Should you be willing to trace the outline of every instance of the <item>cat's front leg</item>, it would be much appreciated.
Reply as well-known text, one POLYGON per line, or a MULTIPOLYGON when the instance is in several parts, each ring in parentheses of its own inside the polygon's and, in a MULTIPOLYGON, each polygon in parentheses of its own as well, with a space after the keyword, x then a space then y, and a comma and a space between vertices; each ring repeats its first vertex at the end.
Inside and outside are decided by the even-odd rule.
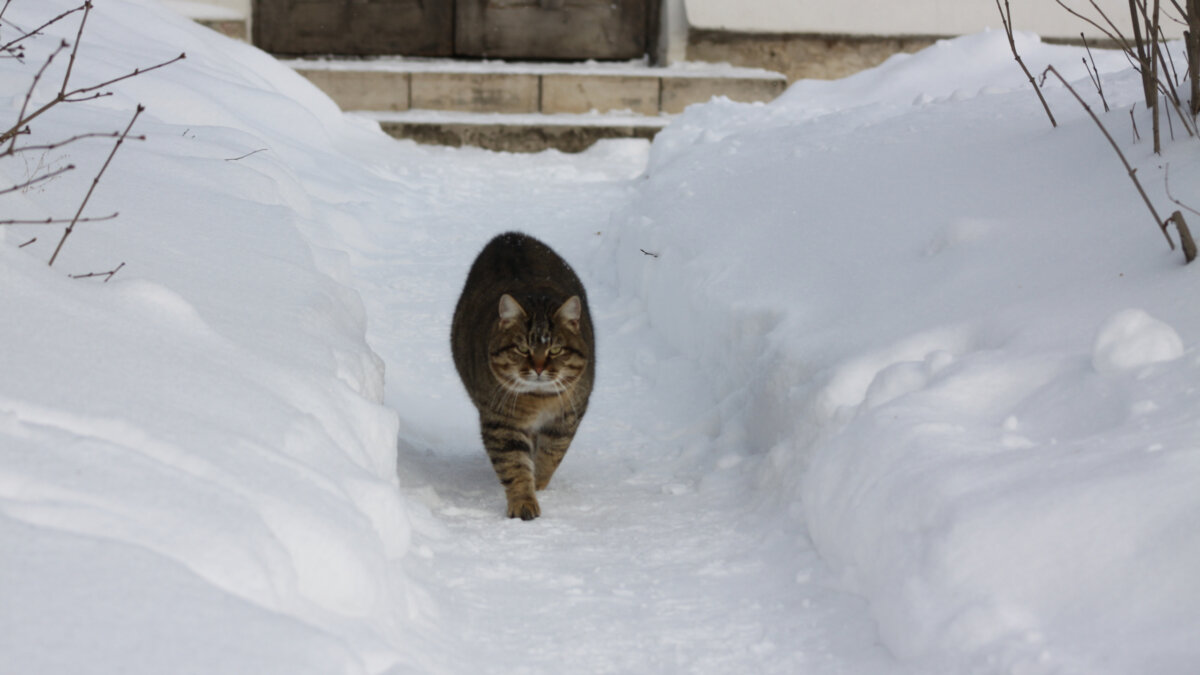
POLYGON ((574 435, 574 429, 569 430, 553 427, 541 430, 538 437, 534 456, 535 468, 535 486, 538 491, 545 489, 565 455, 574 435))
POLYGON ((534 493, 534 468, 533 449, 530 437, 525 433, 504 423, 484 420, 482 425, 484 445, 497 476, 506 491, 508 517, 531 520, 540 516, 540 507, 534 493))

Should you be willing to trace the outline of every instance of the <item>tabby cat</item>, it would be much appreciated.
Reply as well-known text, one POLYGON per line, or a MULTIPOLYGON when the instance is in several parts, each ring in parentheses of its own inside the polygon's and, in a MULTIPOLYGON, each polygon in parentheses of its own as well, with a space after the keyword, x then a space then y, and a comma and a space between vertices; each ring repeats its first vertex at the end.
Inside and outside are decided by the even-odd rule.
POLYGON ((507 517, 531 520, 541 515, 535 490, 545 489, 565 454, 585 413, 594 378, 594 339, 585 290, 570 266, 545 244, 527 235, 512 232, 497 236, 481 251, 471 268, 452 320, 451 343, 455 366, 479 414, 483 442, 494 469, 507 494, 507 517))

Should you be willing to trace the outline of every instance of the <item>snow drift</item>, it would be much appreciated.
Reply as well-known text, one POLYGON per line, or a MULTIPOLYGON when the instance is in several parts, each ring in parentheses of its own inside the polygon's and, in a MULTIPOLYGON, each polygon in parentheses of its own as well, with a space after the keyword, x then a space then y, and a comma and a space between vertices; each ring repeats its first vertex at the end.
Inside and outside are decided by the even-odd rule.
MULTIPOLYGON (((3 673, 126 672, 370 673, 579 672, 1188 673, 1195 666, 1200 625, 1200 450, 1195 270, 1166 248, 1109 148, 1062 89, 1047 90, 1061 128, 1051 129, 998 32, 958 38, 839 82, 800 82, 770 106, 715 101, 684 113, 652 143, 606 143, 583 155, 511 156, 401 144, 350 116, 274 60, 139 0, 104 0, 90 18, 75 79, 98 81, 187 52, 187 61, 121 83, 110 97, 60 108, 33 130, 43 140, 123 126, 138 101, 149 106, 135 130, 148 138, 120 151, 89 208, 121 217, 77 230, 53 269, 44 265, 56 232, 27 227, 0 229, 0 646, 3 673), (597 319, 601 365, 594 405, 535 525, 507 523, 449 358, 445 331, 467 264, 492 233, 514 227, 548 239, 583 275, 597 319), (110 282, 64 278, 128 263, 110 282)), ((1141 85, 1120 55, 1098 53, 1114 129, 1159 204, 1165 163, 1181 199, 1200 203, 1196 140, 1177 138, 1160 158, 1122 132, 1141 85)), ((42 189, 3 196, 11 213, 44 217, 72 208, 110 146, 98 139, 40 158, 81 167, 42 189)), ((1018 37, 1030 66, 1053 62, 1070 80, 1084 80, 1079 51, 1018 37)), ((28 64, 0 61, 5 110, 16 110, 31 79, 28 64)), ((4 19, 33 27, 71 1, 15 2, 4 19)), ((27 60, 36 65, 73 23, 39 40, 27 60)), ((29 168, 7 164, 0 168, 13 183, 29 168)), ((35 95, 54 95, 55 69, 35 95)))
MULTIPOLYGON (((354 135, 334 106, 267 56, 199 29, 150 3, 103 2, 91 13, 72 81, 93 84, 188 51, 186 61, 116 86, 112 97, 58 107, 34 125, 29 144, 123 127, 138 102, 149 106, 134 130, 148 139, 123 145, 88 208, 95 215, 120 211, 118 220, 80 224, 53 268, 45 266, 60 229, 0 228, 0 306, 5 319, 0 326, 0 637, 4 672, 380 672, 404 660, 393 647, 396 628, 414 608, 398 562, 408 549, 409 521, 394 475, 395 414, 381 405, 383 365, 364 342, 364 309, 356 293, 334 278, 337 260, 313 245, 322 198, 299 188, 297 174, 339 155, 330 139, 354 135), (108 284, 64 275, 107 270, 128 263, 108 284), (229 161, 262 147, 252 158, 229 161)), ((4 197, 25 215, 69 217, 110 148, 111 140, 88 140, 48 153, 41 161, 77 164, 78 169, 40 188, 4 197)), ((8 58, 3 62, 4 107, 14 117, 34 73, 60 38, 73 41, 77 22, 64 20, 30 43, 25 65, 8 58)), ((5 33, 33 28, 76 2, 14 2, 5 15, 5 33)), ((53 96, 67 62, 61 57, 46 73, 34 97, 53 96)), ((20 161, 4 166, 9 182, 19 182, 20 161)))
MULTIPOLYGON (((1114 155, 1092 123, 1061 88, 1048 90, 1060 127, 1053 131, 1015 66, 1002 33, 990 33, 945 42, 840 82, 800 82, 771 106, 751 107, 724 102, 690 109, 655 141, 647 182, 625 214, 617 252, 622 289, 644 299, 656 330, 708 368, 713 387, 727 397, 721 432, 746 453, 764 455, 757 489, 775 496, 770 509, 801 513, 818 548, 845 585, 868 598, 882 638, 894 654, 931 672, 1188 672, 1194 661, 1200 586, 1192 572, 1200 563, 1200 456, 1194 342, 1200 323, 1192 303, 1199 277, 1166 247, 1114 155)), ((1173 185, 1196 185, 1196 140, 1181 138, 1158 160, 1145 142, 1124 144, 1163 205, 1163 161, 1170 161, 1173 185)), ((1105 123, 1127 127, 1139 84, 1116 54, 1099 59, 1113 110, 1105 123)), ((1078 50, 1049 47, 1023 35, 1022 56, 1033 64, 1054 63, 1084 78, 1078 50)))

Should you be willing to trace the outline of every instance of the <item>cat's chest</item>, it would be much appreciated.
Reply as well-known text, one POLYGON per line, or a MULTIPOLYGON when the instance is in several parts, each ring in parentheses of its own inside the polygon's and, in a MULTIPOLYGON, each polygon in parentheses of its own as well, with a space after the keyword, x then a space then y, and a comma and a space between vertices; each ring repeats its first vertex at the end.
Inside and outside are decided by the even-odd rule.
POLYGON ((543 397, 523 396, 518 405, 512 410, 515 426, 525 430, 530 433, 536 433, 556 423, 563 414, 559 397, 543 397))

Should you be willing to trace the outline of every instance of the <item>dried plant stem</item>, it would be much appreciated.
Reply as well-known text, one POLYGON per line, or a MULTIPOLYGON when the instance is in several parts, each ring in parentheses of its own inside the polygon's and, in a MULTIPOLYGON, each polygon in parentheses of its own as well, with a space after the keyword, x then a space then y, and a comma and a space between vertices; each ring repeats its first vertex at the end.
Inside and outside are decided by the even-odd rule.
POLYGON ((16 123, 11 129, 0 136, 0 142, 9 141, 9 146, 5 154, 13 153, 18 135, 22 129, 27 127, 28 121, 44 111, 39 111, 34 115, 27 118, 26 113, 30 101, 38 83, 57 55, 68 46, 66 42, 62 42, 51 54, 35 75, 25 96, 16 123))
POLYGON ((1188 30, 1184 33, 1190 85, 1190 113, 1194 117, 1200 113, 1200 8, 1195 0, 1187 0, 1187 8, 1184 14, 1188 24, 1188 30))
MULTIPOLYGON (((117 138, 121 132, 91 132, 77 135, 63 140, 41 145, 31 145, 15 148, 14 153, 19 153, 33 151, 48 151, 57 149, 78 141, 86 139, 99 138, 117 138)), ((145 140, 145 136, 130 136, 126 140, 145 140)))
MULTIPOLYGON (((1181 246, 1184 252, 1186 262, 1190 264, 1197 256, 1197 247, 1181 211, 1177 210, 1169 217, 1169 222, 1174 223, 1181 239, 1181 246)), ((1164 169, 1164 185, 1166 193, 1169 199, 1181 208, 1200 216, 1200 212, 1184 203, 1172 195, 1169 180, 1169 162, 1164 169)))
POLYGON ((261 148, 251 151, 239 156, 230 158, 226 158, 225 161, 238 161, 246 158, 258 153, 263 152, 268 150, 268 148, 261 148))
POLYGON ((100 180, 134 124, 145 108, 139 104, 131 120, 114 145, 112 150, 92 182, 75 215, 65 230, 63 235, 49 261, 48 266, 53 265, 63 246, 81 217, 82 213, 100 180))
POLYGON ((5 189, 0 189, 0 195, 22 190, 36 184, 50 179, 75 169, 75 165, 67 165, 67 166, 33 178, 28 180, 23 183, 17 184, 5 189))
POLYGON ((82 279, 105 276, 104 283, 106 283, 121 269, 125 266, 125 262, 121 262, 116 268, 106 272, 97 272, 75 275, 69 275, 74 279, 82 279))
POLYGON ((79 24, 75 41, 72 48, 66 71, 64 75, 59 95, 65 96, 79 47, 82 41, 82 36, 86 22, 92 8, 92 4, 90 0, 86 0, 83 5, 83 15, 79 24))
POLYGON ((1181 240, 1181 247, 1185 256, 1185 263, 1191 263, 1197 256, 1197 247, 1184 218, 1180 210, 1175 210, 1169 218, 1168 222, 1174 223, 1181 240))
MULTIPOLYGON (((1142 25, 1144 20, 1148 27, 1149 22, 1145 20, 1144 4, 1140 9, 1137 0, 1128 0, 1134 37, 1134 44, 1135 50, 1133 54, 1137 61, 1142 77, 1144 94, 1146 105, 1156 111, 1157 88, 1153 87, 1148 75, 1152 72, 1153 65, 1151 57, 1147 54, 1145 41, 1142 36, 1142 25)), ((1154 118, 1157 124, 1157 114, 1154 118)), ((1158 151, 1156 142, 1156 153, 1158 151)))
POLYGON ((1053 127, 1057 127, 1056 121, 1034 77, 1024 63, 1016 48, 1011 19, 1011 10, 1008 0, 1004 0, 1004 4, 1002 8, 999 0, 995 0, 997 8, 1001 15, 1002 22, 1015 60, 1026 75, 1045 111, 1053 127))
MULTIPOLYGON (((81 5, 72 9, 65 11, 34 29, 24 33, 15 39, 3 45, 0 45, 0 52, 11 51, 18 44, 28 38, 39 34, 42 30, 74 13, 84 10, 84 6, 81 5)), ((0 11, 0 17, 4 12, 12 0, 8 0, 0 11)))
POLYGON ((1074 97, 1096 124, 1117 154, 1131 179, 1153 217, 1156 225, 1162 232, 1170 248, 1174 250, 1175 246, 1167 230, 1165 221, 1160 218, 1153 204, 1146 193, 1136 175, 1137 171, 1129 163, 1123 152, 1093 110, 1053 66, 1048 66, 1043 74, 1043 81, 1047 75, 1052 73, 1074 97))
POLYGON ((7 131, 0 135, 0 142, 5 142, 11 139, 31 122, 59 103, 85 101, 109 95, 103 92, 95 93, 100 89, 121 81, 161 68, 186 58, 186 54, 181 54, 171 59, 144 69, 135 69, 129 73, 95 85, 79 88, 65 93, 61 92, 34 112, 26 116, 23 109, 21 117, 15 125, 7 131))
POLYGON ((0 220, 0 226, 17 225, 47 225, 69 223, 73 220, 78 223, 89 222, 97 222, 115 219, 120 214, 115 212, 106 216, 94 217, 87 217, 75 219, 57 218, 48 217, 43 219, 29 220, 14 219, 0 220))
POLYGON ((1105 113, 1110 112, 1110 108, 1105 97, 1102 86, 1102 82, 1092 54, 1084 33, 1081 32, 1080 35, 1087 54, 1088 59, 1083 60, 1085 67, 1101 99, 1105 113), (1088 62, 1089 58, 1091 61, 1090 68, 1088 62))
POLYGON ((1165 191, 1169 199, 1174 203, 1184 209, 1200 217, 1200 212, 1184 203, 1172 195, 1169 180, 1169 174, 1170 164, 1165 165, 1164 180, 1165 191))
POLYGON ((1070 14, 1091 25, 1103 34, 1110 40, 1118 44, 1121 50, 1128 55, 1132 57, 1134 52, 1127 39, 1093 0, 1089 0, 1092 6, 1108 24, 1108 28, 1106 28, 1090 18, 1078 12, 1067 5, 1061 0, 1055 0, 1057 4, 1070 14))
MULTIPOLYGON (((1153 25, 1145 14, 1145 2, 1141 5, 1143 19, 1147 24, 1151 67, 1149 80, 1143 79, 1153 89, 1153 93, 1148 95, 1152 103, 1153 141, 1155 154, 1161 155, 1160 112, 1160 100, 1157 87, 1159 80, 1160 58, 1160 52, 1156 44, 1159 33, 1159 0, 1154 0, 1153 25)), ((1142 50, 1142 44, 1135 20, 1135 34, 1138 38, 1139 54, 1142 50)), ((1130 0, 1131 8, 1133 7, 1135 0, 1130 0)))
MULTIPOLYGON (((97 186, 125 140, 145 140, 145 136, 131 136, 130 132, 145 107, 139 105, 123 131, 82 133, 68 138, 18 146, 22 136, 29 137, 33 134, 30 124, 59 104, 88 101, 112 95, 106 88, 128 79, 162 68, 187 57, 183 53, 150 67, 138 68, 102 82, 85 86, 76 86, 72 82, 88 19, 94 6, 94 0, 76 0, 77 6, 59 13, 32 30, 24 29, 2 18, 14 0, 1 0, 0 5, 0 23, 5 28, 13 27, 19 33, 16 37, 0 44, 0 57, 14 58, 23 63, 27 52, 23 42, 42 35, 44 30, 74 14, 82 13, 72 44, 62 40, 49 53, 37 69, 20 103, 19 111, 14 120, 0 124, 0 160, 35 151, 49 152, 84 139, 99 138, 116 138, 112 149, 93 179, 72 218, 48 217, 40 220, 0 219, 0 225, 53 225, 66 223, 66 227, 48 262, 51 266, 55 263, 69 237, 79 223, 109 220, 117 217, 117 213, 96 217, 83 217, 84 213, 97 186), (39 84, 44 80, 61 53, 69 49, 69 58, 50 100, 39 103, 34 101, 39 84)), ((0 196, 41 184, 77 168, 72 164, 56 168, 45 167, 40 161, 23 182, 0 189, 0 196)), ((109 272, 81 276, 105 276, 110 279, 123 264, 109 272)), ((38 240, 34 237, 20 246, 25 247, 38 240)))

